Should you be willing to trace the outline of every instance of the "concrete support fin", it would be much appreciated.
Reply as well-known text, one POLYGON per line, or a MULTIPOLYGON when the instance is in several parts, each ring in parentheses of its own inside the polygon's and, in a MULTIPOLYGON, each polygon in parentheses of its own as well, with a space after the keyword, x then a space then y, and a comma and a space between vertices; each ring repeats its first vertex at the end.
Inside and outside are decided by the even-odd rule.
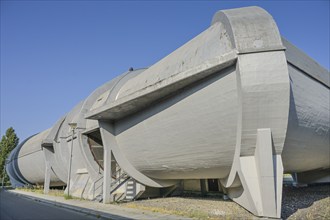
MULTIPOLYGON (((106 143, 104 143, 103 150, 104 148, 103 160, 104 164, 103 180, 103 203, 107 204, 110 203, 111 199, 110 195, 111 189, 112 171, 111 162, 113 160, 112 156, 113 157, 111 150, 110 144, 106 143)), ((111 131, 112 126, 108 126, 107 129, 104 129, 104 126, 100 126, 100 130, 103 141, 107 139, 105 138, 113 133, 113 131, 111 131)), ((102 124, 101 122, 100 125, 102 124)))
POLYGON ((272 141, 271 130, 267 128, 268 129, 258 129, 257 134, 257 139, 255 153, 253 156, 246 156, 240 157, 239 164, 238 174, 237 176, 241 186, 228 189, 228 195, 236 202, 258 216, 263 216, 279 218, 281 214, 282 186, 283 174, 283 169, 281 155, 276 155, 274 150, 272 141))
POLYGON ((44 185, 44 194, 48 194, 49 192, 50 184, 51 168, 49 161, 46 160, 45 174, 44 185))

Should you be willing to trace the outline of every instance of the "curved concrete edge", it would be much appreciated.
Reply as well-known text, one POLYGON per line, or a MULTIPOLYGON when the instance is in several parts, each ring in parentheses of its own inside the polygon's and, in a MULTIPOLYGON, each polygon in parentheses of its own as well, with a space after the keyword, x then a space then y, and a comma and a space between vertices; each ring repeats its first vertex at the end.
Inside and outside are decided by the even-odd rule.
POLYGON ((106 205, 103 210, 99 207, 103 205, 96 202, 86 201, 66 200, 60 197, 50 196, 40 194, 40 195, 34 193, 26 192, 15 190, 16 191, 10 190, 8 192, 24 198, 49 205, 55 206, 87 215, 93 216, 99 219, 116 219, 120 220, 137 219, 144 219, 149 220, 158 219, 165 220, 170 219, 177 220, 192 219, 190 218, 184 217, 165 214, 150 212, 150 211, 134 209, 130 208, 126 208, 113 205, 109 209, 109 205, 106 205))
POLYGON ((25 179, 19 170, 17 160, 19 152, 23 145, 29 140, 37 134, 34 135, 31 135, 31 136, 27 138, 18 145, 9 155, 7 159, 8 159, 8 162, 6 166, 6 171, 12 183, 14 183, 15 187, 18 187, 26 185, 33 185, 25 179))
POLYGON ((283 167, 281 157, 288 123, 290 96, 290 84, 285 52, 277 26, 272 17, 264 10, 258 7, 250 7, 216 12, 211 23, 222 22, 230 35, 238 54, 237 69, 237 86, 239 107, 235 154, 233 164, 229 176, 220 181, 227 189, 230 198, 257 216, 280 217, 281 211, 281 204, 283 167), (267 114, 259 114, 263 111, 267 114), (251 63, 256 64, 251 67, 251 63), (265 98, 269 102, 264 102, 265 98))
POLYGON ((213 17, 211 24, 212 25, 218 22, 223 23, 227 30, 227 32, 230 36, 232 43, 236 49, 239 54, 249 53, 254 52, 259 52, 273 50, 281 50, 285 49, 282 43, 278 28, 275 22, 270 14, 266 11, 259 7, 253 6, 243 8, 218 11, 213 17))
POLYGON ((54 124, 50 130, 50 131, 47 136, 43 141, 42 139, 42 145, 46 145, 50 144, 49 145, 53 144, 53 141, 57 141, 56 140, 58 136, 59 131, 62 125, 66 118, 66 114, 65 116, 63 116, 54 124))
MULTIPOLYGON (((36 135, 27 141, 22 147, 19 152, 17 161, 19 170, 24 178, 33 185, 34 184, 40 184, 44 182, 44 178, 45 172, 44 168, 47 161, 44 154, 45 150, 42 146, 43 141, 45 141, 48 135, 51 128, 50 128, 36 135)), ((56 185, 61 182, 59 178, 52 172, 51 173, 50 178, 52 182, 56 185)), ((50 148, 47 149, 51 150, 50 148)))
MULTIPOLYGON (((52 185, 49 183, 51 182, 47 183, 48 178, 47 178, 49 174, 49 179, 50 181, 50 172, 52 172, 62 183, 62 185, 65 185, 65 179, 63 175, 61 175, 60 168, 61 170, 61 166, 56 159, 55 155, 54 154, 56 153, 55 150, 56 143, 60 130, 66 118, 66 115, 62 117, 53 125, 46 139, 42 140, 41 146, 42 146, 44 154, 46 166, 45 171, 45 185, 47 184, 52 185)), ((48 187, 45 187, 45 188, 47 192, 48 187)))
POLYGON ((89 132, 99 129, 98 122, 94 120, 90 120, 85 118, 85 114, 91 111, 101 105, 115 98, 116 92, 119 88, 121 84, 134 77, 144 71, 146 69, 135 69, 137 70, 128 71, 120 75, 104 84, 96 89, 84 100, 81 108, 72 121, 76 121, 81 128, 76 131, 76 143, 77 147, 76 150, 78 150, 80 155, 80 162, 78 166, 74 167, 74 170, 84 170, 88 172, 81 174, 73 174, 77 177, 73 181, 73 187, 78 186, 78 189, 83 183, 85 187, 83 191, 72 192, 77 196, 81 194, 85 198, 93 198, 95 194, 101 193, 99 192, 95 192, 95 186, 99 183, 102 178, 103 174, 103 170, 98 164, 91 151, 88 141, 88 136, 89 132))
POLYGON ((157 187, 157 188, 170 186, 174 185, 178 182, 174 180, 158 180, 152 179, 143 174, 136 169, 130 163, 121 152, 119 146, 118 148, 117 142, 115 138, 113 126, 110 122, 99 121, 100 130, 104 146, 104 175, 103 182, 104 180, 103 187, 103 203, 110 203, 110 196, 111 174, 111 166, 112 154, 116 160, 119 165, 123 170, 137 181, 145 185, 153 187, 157 187))
POLYGON ((22 183, 16 174, 16 172, 15 172, 12 164, 7 164, 6 167, 6 172, 8 175, 11 183, 13 187, 19 187, 24 186, 24 183, 22 183))

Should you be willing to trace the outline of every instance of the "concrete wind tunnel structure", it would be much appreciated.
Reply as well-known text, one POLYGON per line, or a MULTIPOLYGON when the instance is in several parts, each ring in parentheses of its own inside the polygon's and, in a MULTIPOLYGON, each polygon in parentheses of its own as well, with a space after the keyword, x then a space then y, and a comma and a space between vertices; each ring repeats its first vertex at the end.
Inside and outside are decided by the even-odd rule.
POLYGON ((40 184, 47 186, 66 185, 70 158, 70 147, 73 141, 72 171, 70 189, 74 196, 101 200, 105 203, 115 200, 169 195, 187 190, 212 191, 223 191, 233 200, 257 216, 280 217, 283 173, 294 173, 305 183, 328 181, 330 164, 329 149, 329 72, 286 40, 282 38, 272 17, 262 9, 255 6, 237 9, 220 11, 215 14, 209 28, 149 68, 128 71, 98 88, 88 97, 49 129, 38 134, 21 143, 11 154, 6 168, 13 185, 40 184), (73 135, 68 123, 77 123, 78 127, 73 135))

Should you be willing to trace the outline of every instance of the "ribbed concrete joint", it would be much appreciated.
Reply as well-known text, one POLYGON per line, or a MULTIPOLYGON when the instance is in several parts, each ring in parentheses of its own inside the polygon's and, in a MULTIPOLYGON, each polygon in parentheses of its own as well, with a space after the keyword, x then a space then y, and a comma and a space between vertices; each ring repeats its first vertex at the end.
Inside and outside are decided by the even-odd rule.
POLYGON ((281 155, 283 149, 288 122, 288 115, 290 99, 290 85, 288 69, 280 34, 272 17, 265 11, 257 7, 249 7, 242 10, 227 10, 218 12, 214 17, 212 23, 222 22, 227 31, 238 54, 238 60, 236 66, 236 73, 238 104, 237 129, 235 155, 232 167, 229 176, 220 182, 228 189, 228 196, 257 216, 280 217, 281 211, 282 180, 283 170, 281 155), (272 132, 276 135, 272 138, 272 132))

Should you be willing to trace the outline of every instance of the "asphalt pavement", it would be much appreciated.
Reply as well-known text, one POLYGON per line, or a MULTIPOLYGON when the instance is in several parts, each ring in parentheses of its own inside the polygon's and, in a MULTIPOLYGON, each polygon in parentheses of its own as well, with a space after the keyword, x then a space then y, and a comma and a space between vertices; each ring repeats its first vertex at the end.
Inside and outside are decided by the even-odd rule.
POLYGON ((3 220, 94 220, 98 220, 103 219, 97 216, 93 216, 63 208, 64 207, 57 206, 50 204, 43 203, 36 200, 32 200, 26 197, 13 193, 9 192, 5 190, 0 190, 0 219, 3 220))
POLYGON ((18 190, 1 190, 0 195, 0 220, 77 220, 101 219, 116 220, 126 220, 130 219, 147 220, 187 220, 191 218, 160 213, 144 210, 122 207, 117 205, 109 204, 104 204, 87 200, 75 199, 66 200, 63 196, 54 196, 18 190))

